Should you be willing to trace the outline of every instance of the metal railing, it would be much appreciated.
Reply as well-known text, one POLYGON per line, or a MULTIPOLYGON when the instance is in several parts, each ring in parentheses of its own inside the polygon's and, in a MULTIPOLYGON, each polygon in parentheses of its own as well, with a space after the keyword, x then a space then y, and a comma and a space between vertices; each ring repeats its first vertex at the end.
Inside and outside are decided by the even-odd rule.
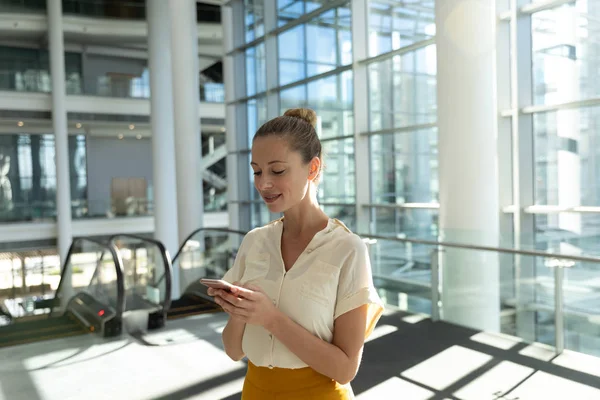
MULTIPOLYGON (((80 73, 66 75, 66 94, 115 98, 146 99, 151 97, 149 80, 148 76, 134 77, 117 77, 106 75, 101 75, 82 78, 80 73)), ((15 92, 44 93, 51 93, 52 89, 51 76, 48 68, 38 67, 42 69, 29 69, 24 71, 14 70, 0 70, 0 90, 15 92)), ((218 103, 224 103, 225 92, 223 83, 216 83, 208 82, 199 85, 199 98, 201 102, 218 103)))
MULTIPOLYGON (((125 306, 125 297, 123 265, 120 255, 116 247, 110 243, 104 243, 100 241, 88 238, 82 237, 80 238, 74 238, 72 242, 62 267, 59 284, 56 290, 54 298, 52 302, 53 306, 59 305, 59 309, 63 307, 62 296, 62 292, 68 268, 73 266, 71 262, 71 258, 76 251, 78 245, 87 242, 91 243, 103 249, 102 253, 97 262, 95 270, 92 274, 92 278, 88 286, 92 284, 98 275, 98 272, 101 267, 105 252, 108 251, 112 258, 115 267, 115 271, 117 288, 116 292, 117 296, 115 307, 116 318, 121 319, 125 306)), ((54 307, 52 307, 49 316, 53 316, 54 307)), ((71 299, 66 298, 64 304, 71 299)), ((67 288, 70 290, 73 288, 67 288)))
POLYGON ((435 321, 440 320, 442 310, 440 280, 439 253, 444 247, 515 255, 539 257, 551 259, 554 269, 554 302, 555 342, 556 353, 561 354, 564 350, 565 343, 564 332, 565 325, 564 320, 564 272, 565 264, 559 261, 584 262, 600 264, 600 258, 584 256, 551 253, 542 251, 524 250, 449 242, 431 240, 402 238, 368 234, 357 234, 365 240, 379 239, 405 243, 435 246, 430 254, 431 270, 431 319, 435 321))
MULTIPOLYGON (((172 284, 172 277, 173 271, 171 258, 167 250, 162 242, 152 239, 132 234, 115 234, 108 239, 111 246, 118 248, 115 243, 118 239, 123 238, 131 239, 146 243, 157 248, 163 263, 164 271, 160 278, 155 280, 154 287, 158 288, 161 283, 163 278, 166 277, 165 282, 165 292, 163 295, 164 299, 162 305, 162 310, 165 315, 170 307, 171 302, 172 284)), ((122 247, 126 247, 126 245, 122 247)))

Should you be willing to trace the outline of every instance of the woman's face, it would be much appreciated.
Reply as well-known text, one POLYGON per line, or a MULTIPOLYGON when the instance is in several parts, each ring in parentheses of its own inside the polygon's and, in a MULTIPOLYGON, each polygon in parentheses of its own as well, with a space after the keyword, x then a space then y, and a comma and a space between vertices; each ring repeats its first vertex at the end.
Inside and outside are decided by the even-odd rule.
MULTIPOLYGON (((274 213, 281 213, 300 203, 306 196, 313 176, 315 161, 305 164, 299 152, 291 150, 285 138, 278 136, 267 136, 254 139, 251 152, 252 156, 251 165, 254 172, 254 183, 255 187, 265 202, 270 211, 274 213)), ((319 159, 315 157, 317 163, 319 159)))

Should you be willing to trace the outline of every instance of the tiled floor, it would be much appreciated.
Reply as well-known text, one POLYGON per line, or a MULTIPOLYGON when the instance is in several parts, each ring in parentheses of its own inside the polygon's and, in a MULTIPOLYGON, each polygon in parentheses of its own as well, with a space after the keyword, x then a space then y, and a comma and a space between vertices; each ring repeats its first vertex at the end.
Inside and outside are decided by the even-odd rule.
MULTIPOLYGON (((596 400, 600 399, 600 360, 568 352, 555 359, 550 349, 525 344, 514 338, 485 334, 443 323, 434 323, 420 316, 397 313, 382 317, 374 336, 366 345, 362 366, 353 386, 359 400, 378 399, 427 400, 459 399, 464 400, 596 400)), ((213 314, 172 321, 167 328, 140 339, 129 337, 108 341, 92 336, 44 342, 0 350, 0 399, 52 400, 81 399, 185 399, 228 400, 239 399, 246 364, 231 362, 221 349, 220 332, 225 322, 225 314, 213 314)))

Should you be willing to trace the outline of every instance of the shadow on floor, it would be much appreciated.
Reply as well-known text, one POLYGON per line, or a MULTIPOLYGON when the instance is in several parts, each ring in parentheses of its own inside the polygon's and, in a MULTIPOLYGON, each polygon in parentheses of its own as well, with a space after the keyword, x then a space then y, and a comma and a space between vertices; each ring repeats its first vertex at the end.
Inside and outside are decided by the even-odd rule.
MULTIPOLYGON (((433 322, 427 318, 415 323, 406 322, 404 318, 412 315, 399 312, 381 318, 378 326, 388 325, 397 328, 391 332, 366 343, 361 367, 352 385, 355 395, 360 399, 360 395, 416 366, 449 349, 458 347, 480 354, 488 360, 440 390, 436 390, 422 383, 403 376, 402 380, 432 393, 428 400, 457 399, 456 392, 504 362, 508 361, 533 370, 532 374, 539 371, 595 388, 600 389, 600 381, 598 377, 519 354, 522 349, 527 347, 527 343, 518 343, 506 350, 482 343, 471 339, 478 331, 443 322, 433 322)), ((230 373, 186 387, 162 398, 169 399, 184 399, 199 395, 206 391, 243 377, 246 370, 237 370, 230 373)), ((506 382, 497 383, 505 390, 499 390, 489 387, 490 395, 498 399, 512 400, 511 392, 529 377, 506 389, 506 382)), ((220 400, 236 400, 240 398, 240 393, 236 393, 220 400)))

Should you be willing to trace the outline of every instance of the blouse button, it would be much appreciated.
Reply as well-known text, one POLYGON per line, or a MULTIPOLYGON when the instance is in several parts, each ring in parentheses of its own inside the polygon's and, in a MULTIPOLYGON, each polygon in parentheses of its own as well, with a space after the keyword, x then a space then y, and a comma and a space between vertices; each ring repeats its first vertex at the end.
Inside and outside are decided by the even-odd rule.
POLYGON ((273 366, 271 365, 268 366, 269 369, 273 369, 273 366))
POLYGON ((309 254, 313 251, 310 249, 308 249, 307 252, 309 254))

